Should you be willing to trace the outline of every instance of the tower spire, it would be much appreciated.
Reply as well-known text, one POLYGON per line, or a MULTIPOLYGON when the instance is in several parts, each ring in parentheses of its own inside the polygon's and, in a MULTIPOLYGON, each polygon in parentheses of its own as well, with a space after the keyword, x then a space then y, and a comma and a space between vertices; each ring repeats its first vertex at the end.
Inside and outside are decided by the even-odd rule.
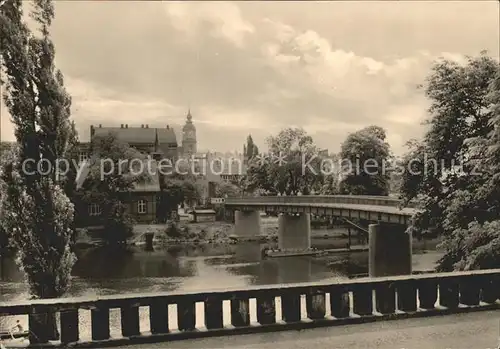
POLYGON ((155 135, 154 150, 155 152, 159 152, 159 147, 160 145, 158 133, 158 129, 156 127, 155 129, 155 135))

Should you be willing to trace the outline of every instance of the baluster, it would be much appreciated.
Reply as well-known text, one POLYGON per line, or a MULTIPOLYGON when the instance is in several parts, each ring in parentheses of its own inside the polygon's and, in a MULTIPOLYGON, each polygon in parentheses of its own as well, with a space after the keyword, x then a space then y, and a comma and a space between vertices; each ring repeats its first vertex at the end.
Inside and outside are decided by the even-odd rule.
POLYGON ((41 344, 48 343, 49 340, 59 340, 59 334, 57 329, 57 325, 55 317, 55 313, 46 308, 48 307, 38 308, 33 309, 33 313, 28 314, 29 330, 29 338, 30 344, 41 344))
POLYGON ((398 309, 405 312, 415 312, 417 309, 417 288, 415 283, 412 279, 407 281, 399 282, 396 287, 397 289, 398 309))
POLYGON ((485 276, 481 278, 481 301, 486 303, 491 304, 495 303, 498 299, 500 295, 500 283, 498 279, 491 276, 485 276))
POLYGON ((236 327, 241 327, 248 326, 250 325, 249 298, 235 298, 230 300, 231 306, 231 324, 236 327))
POLYGON ((380 284, 376 286, 375 290, 376 308, 377 312, 384 314, 391 314, 395 313, 395 290, 394 286, 390 283, 383 283, 385 284, 380 284))
POLYGON ((454 279, 448 278, 449 279, 440 280, 439 285, 439 304, 444 307, 451 308, 458 308, 460 299, 459 290, 459 286, 458 281, 454 279))
POLYGON ((66 309, 60 311, 61 336, 61 343, 66 344, 76 342, 79 340, 79 322, 78 309, 66 309))
POLYGON ((460 303, 466 305, 471 306, 475 306, 479 305, 480 301, 480 294, 481 288, 480 279, 477 277, 467 277, 461 279, 459 283, 460 297, 460 303))
POLYGON ((192 331, 196 329, 196 303, 193 301, 187 300, 185 301, 180 301, 177 305, 178 329, 181 331, 192 331))
POLYGON ((37 344, 41 344, 48 343, 48 340, 45 335, 45 328, 43 323, 43 319, 40 318, 42 314, 38 314, 32 313, 34 314, 28 314, 29 338, 30 345, 37 344))
POLYGON ((216 329, 223 328, 223 300, 219 299, 215 296, 209 297, 204 301, 205 313, 205 325, 207 329, 216 329))
POLYGON ((331 315, 336 318, 345 318, 350 316, 350 299, 348 291, 342 287, 333 287, 330 293, 330 301, 331 315))
POLYGON ((373 294, 372 285, 359 284, 354 287, 353 292, 353 312, 358 315, 362 316, 367 315, 373 315, 373 294))
POLYGON ((260 296, 256 298, 257 306, 257 321, 262 325, 274 324, 276 322, 275 301, 275 296, 260 296))
POLYGON ((122 306, 120 310, 121 314, 121 328, 123 337, 129 337, 136 336, 140 335, 139 307, 138 305, 132 304, 127 304, 122 306))
POLYGON ((317 320, 324 319, 326 312, 326 300, 325 294, 322 290, 318 290, 312 289, 306 296, 306 303, 307 315, 309 319, 313 320, 317 320))
POLYGON ((101 305, 96 305, 96 307, 91 310, 91 324, 92 340, 105 340, 109 339, 110 335, 109 312, 109 308, 101 305))
POLYGON ((288 322, 286 323, 300 322, 302 317, 301 312, 301 297, 300 293, 298 293, 287 291, 283 291, 288 293, 281 296, 281 301, 282 317, 283 321, 288 322))
POLYGON ((168 302, 162 299, 156 299, 152 301, 152 302, 149 308, 150 310, 149 314, 150 320, 150 329, 152 334, 160 334, 169 332, 168 307, 168 302))
POLYGON ((418 285, 419 307, 426 310, 434 309, 437 298, 438 293, 437 286, 437 282, 433 280, 419 280, 418 285))

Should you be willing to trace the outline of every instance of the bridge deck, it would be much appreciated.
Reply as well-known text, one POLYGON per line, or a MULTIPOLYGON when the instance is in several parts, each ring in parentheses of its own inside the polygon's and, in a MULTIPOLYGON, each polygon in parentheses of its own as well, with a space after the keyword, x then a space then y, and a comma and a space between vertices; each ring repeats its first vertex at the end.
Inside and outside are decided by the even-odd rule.
POLYGON ((161 348, 180 349, 202 348, 213 349, 224 348, 239 349, 264 349, 343 348, 370 349, 374 348, 387 349, 418 349, 422 348, 437 349, 447 348, 460 349, 475 349, 498 348, 500 310, 474 313, 453 315, 437 317, 391 321, 338 327, 320 328, 301 331, 293 331, 210 338, 120 347, 128 349, 157 349, 161 348))
POLYGON ((238 204, 234 203, 226 204, 228 206, 277 206, 300 207, 305 207, 324 208, 342 210, 361 211, 399 215, 411 216, 417 212, 417 209, 413 208, 401 208, 388 206, 374 205, 346 204, 334 203, 278 203, 274 204, 269 202, 249 202, 247 203, 242 203, 238 204))

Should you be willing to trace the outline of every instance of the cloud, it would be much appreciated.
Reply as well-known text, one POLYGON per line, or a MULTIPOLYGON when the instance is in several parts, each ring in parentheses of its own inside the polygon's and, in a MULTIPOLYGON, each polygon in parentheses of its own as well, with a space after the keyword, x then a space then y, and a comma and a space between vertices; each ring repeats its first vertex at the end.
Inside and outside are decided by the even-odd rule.
POLYGON ((244 46, 244 40, 246 35, 255 31, 253 25, 243 19, 239 9, 235 4, 228 2, 205 3, 173 2, 169 2, 165 4, 165 10, 169 17, 172 21, 172 25, 178 30, 192 37, 205 28, 206 24, 209 24, 211 34, 217 37, 221 37, 228 40, 238 47, 244 46))
POLYGON ((138 126, 141 124, 150 124, 159 127, 166 127, 167 124, 181 124, 185 121, 182 116, 185 112, 183 106, 172 105, 161 99, 147 98, 140 96, 116 94, 113 90, 108 89, 104 86, 88 83, 85 79, 66 79, 66 88, 71 95, 73 100, 72 107, 72 118, 77 121, 80 137, 82 139, 88 139, 90 126, 100 124, 112 126, 117 126, 121 124, 129 124, 129 126, 138 126), (164 120, 159 119, 163 116, 164 120))

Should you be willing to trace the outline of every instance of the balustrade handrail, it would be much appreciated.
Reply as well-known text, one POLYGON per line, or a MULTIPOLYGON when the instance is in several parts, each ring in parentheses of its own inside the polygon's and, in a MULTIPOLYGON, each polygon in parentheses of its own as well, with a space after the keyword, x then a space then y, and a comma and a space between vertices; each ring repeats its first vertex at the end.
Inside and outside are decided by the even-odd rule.
MULTIPOLYGON (((303 195, 299 196, 269 196, 247 197, 238 197, 225 199, 225 204, 230 206, 231 205, 264 203, 265 204, 270 203, 291 204, 295 203, 300 204, 304 204, 308 203, 313 204, 338 204, 343 205, 351 204, 371 206, 389 206, 397 207, 401 205, 403 201, 398 198, 386 196, 345 195, 303 195), (361 203, 360 201, 366 201, 361 203)), ((408 208, 415 208, 419 205, 419 200, 414 200, 405 206, 408 208)))
POLYGON ((150 304, 152 300, 159 299, 175 302, 185 299, 192 301, 202 301, 208 298, 231 299, 241 296, 252 296, 272 294, 279 295, 284 292, 292 290, 299 292, 304 292, 312 288, 318 289, 336 287, 352 290, 359 286, 368 285, 376 286, 381 284, 427 280, 436 281, 470 278, 485 276, 491 276, 500 277, 500 269, 487 269, 481 270, 408 275, 372 278, 368 277, 335 282, 313 282, 278 285, 271 285, 249 286, 244 289, 236 288, 215 289, 201 292, 197 291, 179 291, 142 294, 123 294, 92 297, 80 297, 45 299, 38 299, 15 303, 0 303, 0 315, 12 315, 29 314, 32 309, 42 309, 49 306, 52 310, 72 308, 93 309, 100 303, 104 303, 108 306, 112 306, 114 302, 118 304, 129 303, 144 305, 150 304))
POLYGON ((358 195, 338 194, 333 195, 313 194, 315 195, 312 194, 308 195, 304 195, 274 196, 258 196, 261 197, 294 197, 298 196, 305 197, 326 197, 357 198, 379 198, 395 200, 399 200, 398 198, 393 196, 377 195, 358 195))
POLYGON ((295 199, 300 198, 304 199, 308 198, 315 199, 321 198, 330 199, 336 199, 334 198, 343 199, 347 199, 354 200, 359 199, 391 201, 392 202, 402 202, 402 200, 398 198, 386 196, 379 196, 357 195, 291 195, 289 196, 244 196, 228 198, 225 199, 226 202, 231 201, 242 200, 277 199, 275 198, 284 199, 295 199))

